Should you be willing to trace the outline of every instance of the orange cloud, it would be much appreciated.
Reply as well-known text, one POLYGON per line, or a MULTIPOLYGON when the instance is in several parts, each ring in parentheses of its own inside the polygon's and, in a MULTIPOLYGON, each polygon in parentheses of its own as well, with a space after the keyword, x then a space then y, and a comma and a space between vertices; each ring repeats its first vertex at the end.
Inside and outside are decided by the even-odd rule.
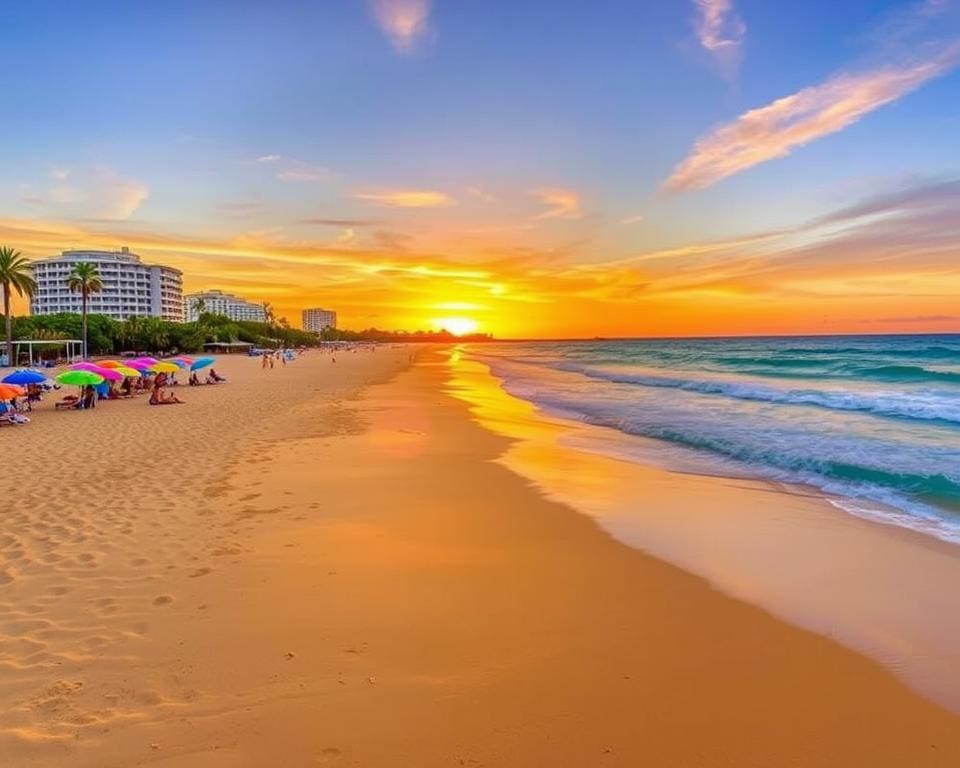
POLYGON ((412 52, 419 40, 429 31, 429 16, 431 8, 431 0, 371 0, 371 7, 374 18, 381 30, 388 38, 396 51, 402 54, 412 52))
POLYGON ((581 199, 577 191, 567 188, 545 187, 534 190, 531 194, 539 198, 548 209, 537 216, 538 219, 577 219, 582 216, 581 207, 581 199))
POLYGON ((749 111, 731 123, 720 127, 697 141, 690 155, 678 165, 664 185, 666 189, 676 191, 706 188, 730 176, 770 160, 787 156, 795 149, 822 137, 840 131, 881 106, 893 102, 954 67, 960 58, 960 45, 954 44, 929 60, 902 66, 889 66, 857 74, 839 74, 818 85, 806 88, 763 107, 749 111))
POLYGON ((435 208, 448 207, 456 204, 455 200, 445 193, 431 190, 389 190, 378 192, 359 192, 352 195, 356 199, 366 201, 389 207, 410 208, 435 208))
POLYGON ((257 300, 268 299, 295 323, 303 306, 318 305, 337 308, 346 327, 425 328, 441 316, 475 321, 480 329, 505 337, 847 332, 917 328, 918 323, 878 319, 923 317, 923 329, 957 331, 956 295, 960 294, 960 271, 955 260, 960 242, 960 180, 939 179, 891 190, 844 207, 796 227, 707 242, 687 241, 621 258, 582 262, 590 249, 538 247, 515 241, 459 242, 454 236, 439 247, 427 248, 422 235, 400 252, 341 230, 341 243, 324 230, 317 239, 287 237, 280 229, 231 237, 198 237, 148 231, 135 226, 0 218, 0 242, 16 247, 32 258, 49 256, 73 245, 114 249, 123 243, 146 259, 183 269, 186 290, 217 287, 257 300))

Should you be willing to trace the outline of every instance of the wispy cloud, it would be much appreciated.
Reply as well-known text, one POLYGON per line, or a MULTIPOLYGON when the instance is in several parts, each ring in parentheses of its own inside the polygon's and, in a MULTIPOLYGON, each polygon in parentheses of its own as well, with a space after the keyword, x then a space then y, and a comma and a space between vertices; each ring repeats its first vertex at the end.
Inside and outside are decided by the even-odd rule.
POLYGON ((300 220, 300 224, 305 224, 341 228, 348 228, 352 229, 359 228, 376 226, 382 223, 380 220, 374 219, 332 218, 311 218, 300 220))
POLYGON ((301 163, 296 163, 276 174, 277 178, 286 182, 315 182, 328 180, 333 176, 333 172, 328 168, 301 163))
POLYGON ((736 73, 742 58, 742 46, 746 31, 746 26, 736 12, 732 0, 694 0, 697 12, 696 32, 700 45, 709 52, 721 68, 724 75, 730 77, 736 73))
POLYGON ((482 202, 490 204, 498 202, 498 198, 480 187, 475 186, 471 186, 466 189, 468 195, 482 202))
POLYGON ((954 44, 925 60, 900 66, 887 66, 856 74, 840 73, 818 85, 806 88, 763 107, 749 111, 731 123, 721 126, 696 142, 690 155, 677 166, 665 184, 666 189, 676 191, 706 188, 728 177, 762 163, 789 155, 794 149, 846 128, 871 112, 900 98, 953 68, 960 59, 960 46, 954 44))
POLYGON ((281 159, 281 155, 277 154, 268 154, 257 157, 256 160, 259 163, 270 163, 278 161, 281 159))
POLYGON ((409 208, 441 208, 456 205, 456 201, 445 193, 431 190, 383 190, 385 191, 357 192, 352 196, 356 199, 388 207, 409 208))
POLYGON ((625 217, 620 220, 620 223, 624 225, 629 225, 636 224, 641 222, 645 219, 644 215, 640 214, 636 214, 634 215, 630 215, 625 217))
MULTIPOLYGON (((718 127, 698 140, 689 154, 675 169, 664 185, 666 189, 676 191, 706 188, 725 178, 762 163, 789 155, 796 149, 816 140, 845 129, 878 108, 896 101, 931 80, 950 71, 960 63, 960 0, 921 0, 884 17, 870 32, 868 38, 874 61, 869 66, 860 65, 835 74, 823 81, 745 113, 733 121, 718 127)), ((725 35, 710 30, 722 29, 720 22, 732 6, 723 0, 697 0, 702 15, 700 40, 704 47, 724 47, 725 35)))
POLYGON ((543 187, 532 191, 531 194, 538 198, 547 209, 536 217, 539 219, 577 219, 582 217, 580 196, 576 191, 568 188, 550 187, 543 187))
POLYGON ((369 0, 371 11, 377 24, 398 53, 405 54, 412 52, 421 39, 429 32, 429 22, 432 0, 369 0))
POLYGON ((40 206, 58 214, 76 218, 88 218, 110 220, 124 220, 129 218, 149 196, 149 188, 142 181, 122 176, 111 168, 100 167, 91 169, 73 169, 55 168, 49 173, 53 184, 40 192, 27 192, 24 196, 24 201, 33 205, 40 206))

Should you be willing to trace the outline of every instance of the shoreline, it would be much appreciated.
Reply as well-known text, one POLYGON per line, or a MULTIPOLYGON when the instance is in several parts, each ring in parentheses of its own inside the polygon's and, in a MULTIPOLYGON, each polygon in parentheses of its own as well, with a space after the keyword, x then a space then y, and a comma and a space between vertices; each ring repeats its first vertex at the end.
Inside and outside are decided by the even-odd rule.
MULTIPOLYGON (((589 517, 549 498, 499 461, 518 443, 478 425, 466 404, 444 392, 448 373, 439 350, 422 350, 409 368, 410 350, 395 349, 330 363, 309 357, 265 377, 224 368, 233 389, 211 390, 221 401, 176 409, 141 409, 184 414, 175 421, 140 420, 141 434, 162 442, 173 459, 149 455, 132 469, 124 454, 107 454, 77 477, 98 489, 99 509, 78 510, 79 490, 56 499, 73 530, 34 531, 16 577, 2 632, 20 670, 7 666, 0 696, 8 714, 0 735, 2 762, 27 766, 210 768, 270 764, 283 754, 292 765, 423 766, 468 765, 798 765, 947 766, 960 760, 960 719, 911 692, 875 663, 817 634, 800 630, 712 588, 707 582, 613 539, 589 517), (40 535, 55 536, 60 558, 44 562, 40 535), (142 483, 140 503, 117 508, 135 481, 142 483), (44 666, 43 654, 60 654, 59 667, 44 666)), ((130 417, 104 408, 90 424, 107 446, 130 417)), ((96 441, 87 435, 67 451, 88 450, 96 441)))
POLYGON ((955 639, 960 635, 960 596, 946 586, 960 581, 960 547, 937 537, 838 508, 829 495, 812 486, 673 470, 598 448, 612 431, 541 412, 536 405, 508 394, 486 364, 466 357, 453 365, 453 394, 468 402, 480 424, 518 441, 502 456, 501 463, 534 482, 546 494, 596 519, 601 527, 617 539, 703 577, 725 593, 758 606, 787 621, 832 638, 879 661, 921 693, 960 713, 960 656, 955 639), (584 466, 591 483, 576 483, 576 473, 557 468, 584 466), (598 490, 596 478, 604 478, 604 487, 598 490))

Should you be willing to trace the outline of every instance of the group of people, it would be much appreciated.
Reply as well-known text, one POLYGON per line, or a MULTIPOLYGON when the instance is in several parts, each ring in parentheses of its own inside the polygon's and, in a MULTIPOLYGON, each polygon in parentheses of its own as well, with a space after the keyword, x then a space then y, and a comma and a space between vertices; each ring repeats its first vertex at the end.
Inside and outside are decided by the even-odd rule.
POLYGON ((189 378, 188 383, 190 386, 213 385, 220 383, 225 382, 226 378, 217 373, 216 370, 211 367, 206 377, 205 381, 201 381, 197 371, 192 371, 189 378))
POLYGON ((276 361, 280 361, 281 365, 286 365, 288 361, 293 359, 293 354, 292 350, 278 349, 280 350, 264 350, 262 353, 262 369, 274 368, 276 361))

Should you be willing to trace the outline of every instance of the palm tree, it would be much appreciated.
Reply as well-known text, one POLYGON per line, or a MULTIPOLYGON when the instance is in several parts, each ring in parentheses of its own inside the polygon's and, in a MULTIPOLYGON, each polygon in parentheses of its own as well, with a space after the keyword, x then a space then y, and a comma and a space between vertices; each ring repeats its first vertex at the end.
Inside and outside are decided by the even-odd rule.
POLYGON ((272 305, 268 302, 263 302, 263 310, 266 323, 272 328, 276 319, 276 315, 272 305))
POLYGON ((75 265, 67 280, 68 287, 71 291, 80 293, 82 300, 82 355, 85 360, 88 356, 87 331, 87 307, 89 294, 98 293, 103 290, 103 282, 100 276, 96 265, 88 262, 80 262, 75 265))
POLYGON ((198 321, 202 315, 207 311, 205 300, 199 296, 194 298, 192 304, 193 311, 198 321))
POLYGON ((32 275, 32 271, 26 259, 20 252, 6 246, 0 248, 0 283, 3 289, 5 324, 6 352, 8 365, 14 366, 12 331, 11 288, 16 290, 20 296, 31 296, 35 293, 37 285, 32 275))

